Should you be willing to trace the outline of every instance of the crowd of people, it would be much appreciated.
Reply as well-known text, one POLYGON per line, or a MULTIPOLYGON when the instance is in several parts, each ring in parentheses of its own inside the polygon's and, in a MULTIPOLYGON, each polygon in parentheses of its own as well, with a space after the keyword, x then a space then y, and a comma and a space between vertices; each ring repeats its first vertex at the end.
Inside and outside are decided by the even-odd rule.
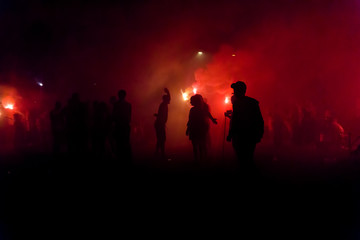
MULTIPOLYGON (((256 145, 265 136, 265 142, 270 140, 273 151, 277 156, 288 144, 303 146, 311 145, 328 152, 335 151, 340 148, 344 147, 344 129, 328 110, 320 120, 310 108, 299 108, 295 111, 289 111, 285 114, 278 110, 264 116, 263 120, 258 101, 246 95, 246 83, 238 81, 230 86, 233 90, 233 95, 231 99, 232 110, 225 113, 225 117, 230 118, 230 125, 227 140, 232 142, 233 148, 239 162, 244 163, 247 167, 251 167, 256 145)), ((126 90, 120 90, 117 97, 113 96, 109 99, 109 103, 101 101, 94 101, 91 106, 81 100, 79 94, 73 93, 64 107, 60 102, 56 102, 50 113, 50 117, 52 141, 52 149, 55 156, 67 153, 73 156, 80 156, 90 152, 95 159, 113 158, 129 164, 132 162, 132 152, 130 135, 134 133, 130 126, 132 111, 131 104, 126 101, 126 90)), ((206 161, 208 156, 210 125, 218 123, 216 118, 211 115, 209 106, 200 94, 195 94, 190 99, 191 108, 184 135, 188 136, 193 148, 193 157, 196 162, 206 161)), ((171 101, 170 91, 166 87, 158 110, 155 114, 154 131, 156 136, 155 153, 156 158, 167 159, 165 144, 166 140, 166 125, 168 118, 168 108, 171 101)), ((26 138, 28 134, 21 114, 15 113, 13 118, 14 140, 14 146, 17 151, 24 148, 26 138)), ((36 121, 29 121, 30 128, 36 129, 36 121)))
POLYGON ((50 113, 51 127, 53 138, 53 148, 54 154, 58 154, 66 147, 70 155, 77 156, 83 155, 91 148, 94 157, 101 159, 105 157, 107 144, 111 146, 111 152, 117 158, 122 159, 124 163, 129 163, 132 157, 130 139, 131 104, 126 101, 126 90, 119 90, 117 99, 113 97, 109 100, 111 104, 110 108, 105 102, 93 102, 92 111, 91 123, 88 118, 89 114, 86 104, 80 100, 79 94, 74 93, 69 100, 66 106, 62 107, 60 102, 57 102, 54 109, 50 113), (88 130, 88 125, 91 125, 90 132, 88 130), (64 146, 65 142, 67 146, 64 146))
MULTIPOLYGON (((63 143, 67 142, 67 149, 70 154, 77 155, 84 154, 91 143, 90 148, 96 158, 104 158, 106 153, 106 146, 110 144, 112 154, 118 159, 126 163, 131 163, 132 155, 130 140, 131 104, 125 100, 126 96, 125 90, 119 90, 117 98, 111 97, 110 101, 111 105, 110 107, 104 102, 94 102, 92 108, 91 129, 90 133, 87 127, 89 123, 87 119, 88 114, 86 106, 80 99, 79 95, 75 93, 69 100, 66 106, 62 107, 60 102, 56 103, 54 108, 50 114, 52 134, 53 136, 53 150, 55 154, 60 153, 63 147, 63 143)), ((228 140, 233 142, 233 146, 239 161, 251 162, 253 157, 256 143, 260 142, 264 132, 264 122, 260 111, 259 104, 255 99, 245 96, 246 86, 244 82, 237 82, 230 86, 234 89, 234 94, 232 98, 233 110, 227 117, 231 119, 228 140)), ((190 99, 191 108, 189 112, 189 116, 185 133, 189 138, 192 144, 195 162, 203 161, 207 159, 207 140, 209 136, 210 122, 217 124, 217 119, 212 116, 208 105, 200 94, 195 94, 190 99)), ((171 98, 169 90, 165 88, 163 97, 155 117, 154 127, 157 139, 155 149, 156 156, 162 159, 166 158, 165 146, 166 138, 166 125, 168 117, 168 105, 170 104, 171 98)))
POLYGON ((337 151, 348 147, 348 140, 344 129, 335 116, 328 109, 322 112, 316 111, 310 107, 298 106, 291 111, 282 111, 278 109, 272 112, 266 116, 266 122, 265 127, 268 139, 272 144, 275 152, 281 151, 284 147, 289 146, 309 147, 315 149, 326 151, 332 150, 337 151))

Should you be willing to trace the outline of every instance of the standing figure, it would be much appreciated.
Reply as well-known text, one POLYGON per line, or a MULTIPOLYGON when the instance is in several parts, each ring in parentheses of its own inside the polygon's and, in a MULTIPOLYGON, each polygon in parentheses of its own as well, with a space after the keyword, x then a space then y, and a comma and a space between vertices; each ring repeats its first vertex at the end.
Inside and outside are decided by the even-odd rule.
POLYGON ((190 103, 193 107, 190 109, 189 118, 187 125, 186 135, 188 136, 192 143, 195 161, 204 160, 207 154, 207 149, 206 145, 209 128, 208 123, 208 119, 212 120, 213 124, 217 124, 217 119, 213 118, 208 109, 204 104, 202 96, 197 94, 190 98, 190 103))
POLYGON ((55 107, 50 113, 51 128, 53 139, 53 152, 55 155, 60 153, 62 144, 63 143, 65 128, 65 120, 63 111, 61 107, 61 103, 60 102, 56 102, 55 107))
POLYGON ((20 151, 24 150, 25 146, 25 141, 26 133, 25 124, 24 126, 22 115, 18 114, 20 113, 16 113, 13 115, 14 119, 14 146, 16 151, 20 151))
POLYGON ((88 115, 86 105, 81 101, 78 93, 74 93, 69 100, 65 110, 67 135, 68 146, 68 150, 70 154, 74 156, 78 155, 82 155, 86 153, 88 145, 88 126, 87 128, 88 120, 88 115))
POLYGON ((107 105, 105 102, 100 102, 94 106, 93 120, 92 139, 92 148, 94 155, 97 159, 103 159, 105 155, 106 147, 106 138, 108 133, 109 127, 109 116, 108 112, 107 105))
POLYGON ((116 148, 115 133, 114 122, 113 118, 114 108, 117 101, 117 100, 116 96, 111 96, 109 100, 110 105, 109 106, 109 121, 108 126, 109 124, 109 129, 108 140, 110 145, 111 151, 111 156, 114 157, 116 156, 116 148))
POLYGON ((163 100, 159 107, 158 111, 159 112, 153 115, 157 118, 156 119, 154 125, 156 133, 157 140, 156 145, 156 149, 155 154, 158 155, 160 150, 161 156, 163 158, 165 158, 165 151, 166 131, 166 124, 168 117, 168 103, 169 105, 171 99, 169 91, 166 87, 163 91, 167 94, 163 95, 162 100, 163 100))
POLYGON ((118 93, 118 101, 114 105, 113 113, 114 129, 114 136, 116 144, 116 155, 118 159, 123 159, 125 164, 130 164, 131 158, 132 158, 131 154, 130 135, 130 129, 131 113, 132 109, 131 108, 131 104, 125 100, 126 94, 126 90, 120 90, 118 93))
POLYGON ((232 98, 233 111, 230 117, 230 121, 229 134, 226 140, 231 141, 241 168, 246 171, 252 171, 254 168, 253 157, 256 145, 256 144, 260 142, 264 132, 264 121, 260 110, 258 101, 245 95, 246 91, 246 85, 243 81, 239 81, 231 85, 234 91, 234 94, 232 98))

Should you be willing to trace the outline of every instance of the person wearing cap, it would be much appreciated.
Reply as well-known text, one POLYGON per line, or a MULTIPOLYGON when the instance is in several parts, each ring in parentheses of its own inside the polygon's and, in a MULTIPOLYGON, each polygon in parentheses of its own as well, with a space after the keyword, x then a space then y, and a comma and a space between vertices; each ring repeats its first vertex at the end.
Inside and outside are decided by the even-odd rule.
POLYGON ((230 122, 229 133, 226 141, 231 141, 238 160, 239 167, 245 171, 254 169, 253 155, 255 150, 256 144, 260 142, 264 132, 264 121, 260 110, 259 103, 256 99, 246 96, 245 97, 246 89, 246 83, 239 81, 232 84, 231 87, 234 91, 232 98, 233 112, 232 110, 231 116, 225 115, 230 117, 230 122))
POLYGON ((170 103, 171 98, 169 90, 166 88, 164 89, 165 95, 162 96, 162 100, 163 100, 158 109, 158 112, 153 115, 157 118, 156 119, 154 125, 156 133, 157 140, 156 145, 155 155, 158 155, 160 150, 161 156, 163 158, 165 158, 165 152, 166 132, 166 124, 168 117, 168 106, 170 103))

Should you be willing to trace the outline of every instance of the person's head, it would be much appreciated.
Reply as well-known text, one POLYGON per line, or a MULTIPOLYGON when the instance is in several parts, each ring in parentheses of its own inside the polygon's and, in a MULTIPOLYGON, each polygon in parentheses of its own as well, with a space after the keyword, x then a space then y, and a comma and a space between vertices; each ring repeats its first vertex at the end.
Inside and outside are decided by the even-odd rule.
POLYGON ((199 94, 197 94, 193 96, 190 99, 190 104, 195 107, 197 107, 202 106, 203 100, 202 96, 199 94))
POLYGON ((330 110, 326 110, 324 114, 325 116, 325 120, 332 122, 334 119, 334 118, 330 110))
POLYGON ((93 106, 92 104, 93 109, 96 109, 98 106, 99 102, 96 100, 94 101, 93 102, 93 106))
POLYGON ((163 95, 162 98, 163 102, 169 104, 170 103, 170 99, 169 95, 163 95))
POLYGON ((246 91, 246 87, 247 88, 245 83, 241 81, 237 81, 236 83, 231 84, 231 88, 235 89, 234 90, 234 95, 237 97, 245 96, 246 91))
POLYGON ((115 104, 117 100, 115 96, 111 96, 110 98, 110 102, 113 106, 115 104))
POLYGON ((122 89, 123 90, 119 90, 118 95, 119 100, 121 100, 121 101, 125 99, 126 95, 126 91, 122 89))
POLYGON ((71 99, 75 100, 79 100, 80 99, 79 95, 80 94, 76 92, 72 94, 71 99))
POLYGON ((14 120, 16 122, 20 122, 22 120, 22 116, 18 113, 14 113, 16 114, 13 114, 14 120))
POLYGON ((58 110, 61 108, 61 102, 57 101, 55 104, 55 109, 58 110))

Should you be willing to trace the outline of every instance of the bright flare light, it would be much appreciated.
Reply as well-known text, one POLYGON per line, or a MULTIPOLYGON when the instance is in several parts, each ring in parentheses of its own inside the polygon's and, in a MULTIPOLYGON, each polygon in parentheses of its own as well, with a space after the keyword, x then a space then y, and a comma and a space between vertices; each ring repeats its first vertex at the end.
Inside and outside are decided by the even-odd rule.
POLYGON ((198 54, 199 55, 203 55, 203 52, 199 51, 198 54))
POLYGON ((194 96, 197 92, 197 88, 193 88, 193 90, 194 96))
POLYGON ((41 87, 43 86, 43 83, 39 82, 36 83, 41 87))
POLYGON ((225 97, 225 104, 228 104, 229 102, 229 97, 225 97))
POLYGON ((181 90, 183 100, 185 101, 189 100, 189 98, 188 93, 184 92, 181 90))
POLYGON ((14 104, 6 104, 4 108, 7 109, 13 110, 14 108, 14 104))

